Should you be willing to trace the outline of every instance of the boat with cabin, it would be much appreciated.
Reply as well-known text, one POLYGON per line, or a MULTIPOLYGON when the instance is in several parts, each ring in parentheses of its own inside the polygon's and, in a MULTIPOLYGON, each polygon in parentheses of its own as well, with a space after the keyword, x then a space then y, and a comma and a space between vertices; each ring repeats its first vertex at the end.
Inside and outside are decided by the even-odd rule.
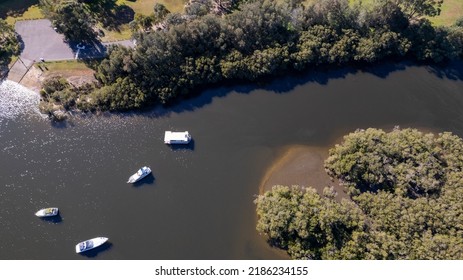
POLYGON ((39 210, 34 214, 38 217, 50 217, 58 215, 59 211, 59 209, 55 207, 51 207, 47 208, 44 208, 39 210))
POLYGON ((165 131, 164 143, 167 144, 186 144, 190 143, 191 139, 191 136, 188 131, 180 132, 165 131))
POLYGON ((143 166, 145 167, 140 168, 136 173, 129 177, 127 183, 134 183, 142 179, 148 175, 152 172, 150 168, 146 166, 143 166))
POLYGON ((98 247, 102 245, 109 240, 108 239, 107 237, 96 237, 85 241, 83 241, 77 244, 75 248, 76 252, 77 253, 81 253, 98 247))

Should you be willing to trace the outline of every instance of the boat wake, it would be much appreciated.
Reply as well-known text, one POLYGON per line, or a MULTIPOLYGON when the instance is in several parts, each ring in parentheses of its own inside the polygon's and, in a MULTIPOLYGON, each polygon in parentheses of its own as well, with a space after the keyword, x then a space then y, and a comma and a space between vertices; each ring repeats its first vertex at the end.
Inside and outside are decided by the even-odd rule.
POLYGON ((40 112, 38 107, 40 99, 39 94, 33 91, 28 89, 13 81, 6 80, 0 83, 0 121, 4 119, 12 119, 22 115, 32 115, 43 116, 40 112))

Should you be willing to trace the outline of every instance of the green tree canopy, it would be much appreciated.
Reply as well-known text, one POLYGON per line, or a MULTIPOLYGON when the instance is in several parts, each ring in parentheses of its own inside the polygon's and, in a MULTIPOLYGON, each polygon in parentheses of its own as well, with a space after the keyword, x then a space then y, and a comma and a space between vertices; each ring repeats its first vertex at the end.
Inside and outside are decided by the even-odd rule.
MULTIPOLYGON (((442 0, 385 0, 390 1, 401 8, 401 10, 411 18, 425 16, 436 16, 440 14, 440 10, 441 6, 444 1, 442 0)), ((378 1, 385 2, 384 0, 376 0, 378 1)))
POLYGON ((97 35, 94 29, 95 20, 87 8, 85 3, 83 3, 73 0, 69 1, 53 0, 40 0, 40 3, 45 15, 50 19, 51 19, 58 32, 63 33, 67 40, 78 42, 82 41, 87 42, 91 42, 95 40, 97 35))
POLYGON ((287 187, 277 186, 256 199, 258 219, 257 230, 265 234, 272 245, 287 250, 291 257, 301 259, 461 259, 463 255, 463 184, 463 139, 450 133, 425 134, 413 129, 395 129, 389 133, 376 129, 359 130, 344 137, 343 143, 334 147, 325 163, 326 170, 334 178, 339 179, 346 187, 352 199, 339 202, 334 200, 335 194, 327 188, 322 196, 311 188, 287 187))
POLYGON ((325 168, 330 176, 340 179, 348 188, 350 195, 357 195, 366 191, 374 192, 382 190, 413 198, 438 195, 445 184, 448 176, 454 172, 455 158, 450 155, 454 152, 441 144, 442 139, 452 138, 458 146, 463 147, 462 141, 446 133, 436 137, 432 134, 424 134, 416 130, 410 129, 401 130, 396 129, 389 133, 376 129, 369 129, 365 130, 359 130, 344 137, 343 145, 337 145, 330 150, 330 154, 325 163, 325 168))
POLYGON ((7 67, 10 62, 13 55, 18 55, 20 46, 18 40, 17 34, 15 32, 13 27, 7 24, 4 20, 0 19, 0 78, 2 78, 5 72, 7 67))

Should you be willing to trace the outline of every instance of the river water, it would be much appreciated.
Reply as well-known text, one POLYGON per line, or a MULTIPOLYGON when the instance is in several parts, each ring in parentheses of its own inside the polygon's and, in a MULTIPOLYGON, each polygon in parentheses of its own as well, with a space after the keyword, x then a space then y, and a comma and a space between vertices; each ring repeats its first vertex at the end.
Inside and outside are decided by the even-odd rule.
POLYGON ((27 91, 14 89, 7 81, 0 89, 0 259, 276 259, 287 258, 283 252, 270 248, 255 230, 256 216, 253 201, 267 170, 277 158, 282 147, 297 145, 327 148, 335 143, 341 136, 358 128, 377 127, 389 129, 395 126, 420 128, 436 132, 449 131, 463 137, 463 67, 458 62, 443 69, 403 64, 389 64, 362 70, 348 69, 314 72, 294 77, 281 78, 263 86, 237 86, 211 89, 168 110, 156 108, 151 111, 137 114, 106 114, 74 118, 64 123, 52 124, 37 112, 37 96, 27 91), (171 148, 163 143, 164 130, 189 130, 195 140, 187 147, 171 148), (97 236, 109 237, 110 243, 85 255, 77 255, 74 250, 76 243, 97 236), (151 167, 154 175, 134 186, 125 183, 129 176, 144 164, 151 167), (60 207, 60 217, 52 220, 41 220, 33 215, 39 208, 60 207))

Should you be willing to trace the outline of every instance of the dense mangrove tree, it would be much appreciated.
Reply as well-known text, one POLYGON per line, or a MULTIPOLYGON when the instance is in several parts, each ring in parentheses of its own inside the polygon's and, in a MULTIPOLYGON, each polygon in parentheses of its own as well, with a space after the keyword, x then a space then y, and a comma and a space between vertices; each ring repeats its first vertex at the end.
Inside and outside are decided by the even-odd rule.
POLYGON ((425 134, 413 129, 395 129, 389 133, 376 129, 359 130, 344 137, 343 143, 331 149, 324 166, 330 176, 339 180, 347 189, 351 199, 337 202, 333 190, 328 188, 321 195, 311 188, 277 186, 256 199, 258 219, 257 230, 265 234, 273 245, 286 250, 292 258, 303 259, 463 259, 463 140, 450 133, 443 133, 436 136, 432 134, 425 134))

